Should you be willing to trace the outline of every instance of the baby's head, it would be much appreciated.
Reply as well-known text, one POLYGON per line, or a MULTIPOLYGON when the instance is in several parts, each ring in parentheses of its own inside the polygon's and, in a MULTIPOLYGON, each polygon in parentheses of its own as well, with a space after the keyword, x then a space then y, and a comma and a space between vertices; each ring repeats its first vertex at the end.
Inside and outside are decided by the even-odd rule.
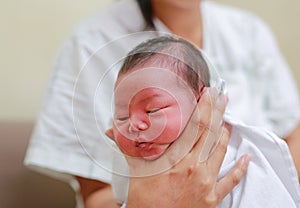
POLYGON ((196 105, 197 101, 200 97, 200 93, 205 86, 209 86, 210 77, 208 67, 199 50, 194 46, 188 42, 182 39, 169 36, 164 36, 149 40, 139 45, 130 52, 124 62, 119 73, 115 88, 115 111, 113 128, 107 131, 107 135, 115 140, 122 152, 130 156, 139 157, 150 160, 155 159, 162 155, 181 133, 186 125, 196 105))

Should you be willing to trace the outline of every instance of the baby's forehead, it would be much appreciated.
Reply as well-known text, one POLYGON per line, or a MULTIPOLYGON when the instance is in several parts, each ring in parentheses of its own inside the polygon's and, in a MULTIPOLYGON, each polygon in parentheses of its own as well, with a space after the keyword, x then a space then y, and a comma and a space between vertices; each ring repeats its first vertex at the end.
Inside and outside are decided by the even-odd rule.
POLYGON ((117 83, 115 87, 114 95, 115 99, 115 104, 124 106, 124 102, 127 106, 133 99, 137 103, 146 103, 151 100, 144 100, 147 98, 153 98, 153 100, 159 101, 163 100, 170 101, 170 98, 177 100, 180 104, 185 102, 182 100, 189 101, 193 101, 195 98, 194 92, 191 86, 189 85, 175 73, 169 69, 154 67, 145 67, 129 71, 119 76, 117 83), (137 102, 141 100, 146 102, 137 102))
POLYGON ((138 81, 145 80, 144 84, 149 83, 155 84, 154 83, 158 84, 164 81, 168 80, 169 82, 172 81, 178 81, 187 83, 186 82, 186 81, 182 75, 183 74, 178 73, 171 67, 159 67, 152 64, 148 64, 144 65, 137 65, 133 67, 126 72, 119 74, 115 86, 117 86, 122 82, 124 82, 124 80, 128 80, 126 82, 129 80, 133 82, 138 81))
POLYGON ((147 66, 137 67, 131 70, 121 74, 118 78, 115 87, 115 91, 122 89, 122 91, 131 91, 135 93, 145 88, 151 88, 151 87, 163 89, 168 90, 176 94, 176 88, 182 88, 187 90, 191 89, 190 85, 180 76, 172 70, 168 68, 151 67, 147 66))

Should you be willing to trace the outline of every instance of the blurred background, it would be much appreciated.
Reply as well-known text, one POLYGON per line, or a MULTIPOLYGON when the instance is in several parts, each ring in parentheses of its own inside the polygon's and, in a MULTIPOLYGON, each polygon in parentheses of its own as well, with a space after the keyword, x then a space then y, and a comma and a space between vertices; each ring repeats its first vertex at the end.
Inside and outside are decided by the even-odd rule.
MULTIPOLYGON (((67 185, 31 171, 22 166, 22 162, 34 122, 40 109, 55 57, 59 49, 69 32, 77 25, 79 21, 116 0, 29 0, 25 1, 13 0, 8 1, 0 0, 0 47, 0 150, 0 207, 6 208, 23 207, 57 207, 74 207, 74 195, 71 189, 67 185)), ((279 0, 275 1, 271 0, 215 0, 219 2, 249 10, 256 14, 269 24, 277 39, 280 48, 291 68, 299 90, 300 82, 299 60, 300 42, 300 29, 299 25, 300 15, 300 0, 279 0)))

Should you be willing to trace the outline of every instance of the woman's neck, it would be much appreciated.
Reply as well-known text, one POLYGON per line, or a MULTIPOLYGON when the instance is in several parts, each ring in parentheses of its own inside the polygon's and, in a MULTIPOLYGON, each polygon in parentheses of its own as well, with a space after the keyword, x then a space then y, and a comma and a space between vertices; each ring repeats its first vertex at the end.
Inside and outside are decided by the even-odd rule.
MULTIPOLYGON (((168 3, 163 2, 165 1, 159 0, 152 0, 153 11, 155 16, 161 20, 170 30, 173 33, 193 43, 202 49, 202 39, 203 33, 201 13, 200 6, 199 4, 189 5, 179 5, 168 3)), ((184 3, 176 3, 179 4, 186 4, 184 3)), ((186 1, 181 1, 184 2, 186 1)))

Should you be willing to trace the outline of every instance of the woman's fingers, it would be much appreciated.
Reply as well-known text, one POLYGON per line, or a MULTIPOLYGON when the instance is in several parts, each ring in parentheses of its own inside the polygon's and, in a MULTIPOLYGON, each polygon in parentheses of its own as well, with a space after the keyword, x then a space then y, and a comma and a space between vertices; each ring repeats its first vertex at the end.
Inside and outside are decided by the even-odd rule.
POLYGON ((227 103, 227 99, 225 95, 218 95, 215 88, 210 88, 212 89, 207 88, 204 93, 201 97, 198 103, 196 111, 197 115, 192 117, 193 123, 198 122, 199 129, 198 132, 198 136, 199 138, 193 149, 194 154, 198 161, 202 162, 207 160, 213 148, 218 142, 222 134, 223 127, 221 129, 222 119, 227 103))
POLYGON ((231 125, 224 123, 221 129, 221 137, 215 147, 213 151, 208 159, 208 165, 209 165, 211 170, 215 170, 215 173, 218 174, 225 156, 226 152, 227 152, 227 148, 229 141, 231 133, 231 125))
POLYGON ((242 178, 246 173, 249 164, 250 158, 250 156, 246 154, 241 157, 238 162, 229 173, 216 184, 215 192, 217 196, 218 199, 222 199, 230 192, 231 192, 234 187, 240 182, 242 178))

